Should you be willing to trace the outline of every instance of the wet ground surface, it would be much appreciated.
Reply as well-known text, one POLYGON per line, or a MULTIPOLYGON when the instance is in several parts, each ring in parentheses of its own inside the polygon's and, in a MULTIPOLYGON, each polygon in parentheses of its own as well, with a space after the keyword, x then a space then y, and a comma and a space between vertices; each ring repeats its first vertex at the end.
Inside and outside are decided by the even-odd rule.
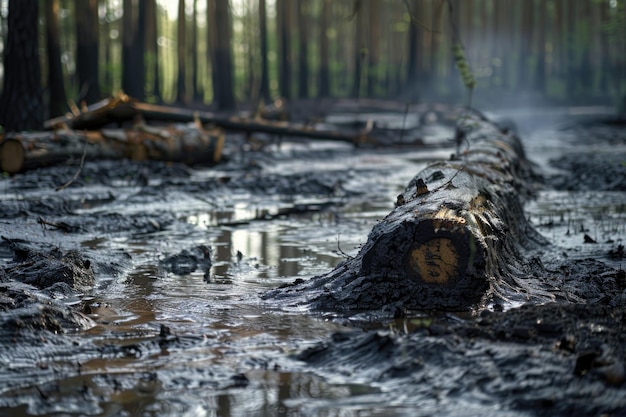
MULTIPOLYGON (((545 185, 525 207, 528 219, 553 245, 541 254, 541 262, 579 280, 597 281, 595 288, 611 287, 604 298, 581 294, 568 302, 505 308, 505 312, 485 312, 478 315, 416 312, 402 319, 381 319, 374 314, 348 318, 317 314, 261 299, 260 295, 283 284, 325 273, 347 257, 355 255, 375 223, 387 214, 410 179, 431 161, 445 159, 453 152, 451 127, 433 125, 407 133, 407 140, 418 135, 427 143, 442 147, 360 148, 328 142, 276 141, 267 137, 265 149, 256 152, 235 138, 227 150, 230 160, 215 168, 149 163, 87 161, 79 179, 62 191, 53 190, 73 177, 79 161, 0 179, 0 415, 34 415, 321 416, 468 415, 624 415, 626 411, 626 279, 623 272, 626 225, 626 135, 622 126, 584 123, 599 116, 559 108, 548 112, 498 112, 489 116, 508 117, 518 122, 527 155, 545 177, 545 185)), ((378 118, 391 128, 419 124, 419 117, 404 119, 402 113, 359 115, 359 119, 378 118)), ((353 120, 354 115, 333 113, 331 123, 353 120)))

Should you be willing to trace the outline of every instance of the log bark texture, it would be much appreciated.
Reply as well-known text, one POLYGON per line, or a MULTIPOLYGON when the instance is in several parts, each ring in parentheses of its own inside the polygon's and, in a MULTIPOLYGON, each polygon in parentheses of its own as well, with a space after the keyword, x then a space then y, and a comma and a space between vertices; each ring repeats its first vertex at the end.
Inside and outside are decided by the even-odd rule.
POLYGON ((158 128, 141 124, 129 129, 102 129, 98 131, 81 132, 67 129, 43 132, 23 132, 8 135, 0 141, 0 171, 11 173, 64 162, 72 158, 79 159, 86 153, 86 160, 107 159, 155 160, 196 164, 214 164, 220 162, 224 141, 224 133, 222 129, 205 130, 195 124, 189 124, 158 128))
POLYGON ((477 114, 461 121, 457 133, 458 146, 464 150, 448 161, 437 162, 418 173, 399 196, 394 209, 372 229, 365 244, 357 255, 340 263, 333 271, 305 282, 300 281, 266 294, 267 298, 292 299, 293 304, 305 304, 316 310, 346 311, 387 309, 393 312, 416 309, 467 310, 494 300, 499 296, 509 298, 550 297, 549 291, 538 286, 529 291, 523 277, 537 275, 541 265, 527 261, 519 252, 547 243, 526 221, 522 209, 523 198, 532 192, 531 185, 537 178, 518 138, 511 134, 506 134, 477 114))
POLYGON ((232 132, 255 133, 264 133, 282 136, 291 136, 333 141, 349 142, 354 144, 371 143, 376 143, 376 139, 370 136, 372 129, 371 124, 356 132, 348 132, 322 129, 318 129, 314 126, 292 123, 283 120, 275 121, 257 117, 246 118, 234 116, 230 117, 220 116, 214 113, 181 108, 149 104, 135 101, 122 92, 114 97, 102 101, 89 106, 85 112, 75 115, 68 115, 52 119, 45 122, 45 128, 53 128, 61 126, 67 126, 73 129, 97 129, 115 122, 119 124, 132 120, 139 116, 147 121, 174 122, 182 123, 195 121, 219 127, 232 132))

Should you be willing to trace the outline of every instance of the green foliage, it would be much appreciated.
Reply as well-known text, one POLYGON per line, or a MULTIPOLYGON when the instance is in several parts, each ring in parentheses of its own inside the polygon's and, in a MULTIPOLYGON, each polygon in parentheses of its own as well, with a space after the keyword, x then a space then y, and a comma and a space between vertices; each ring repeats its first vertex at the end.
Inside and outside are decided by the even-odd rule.
POLYGON ((461 77, 463 83, 468 90, 473 90, 476 85, 476 81, 474 75, 471 70, 468 62, 465 56, 464 48, 459 42, 455 42, 452 47, 453 55, 456 67, 461 77))

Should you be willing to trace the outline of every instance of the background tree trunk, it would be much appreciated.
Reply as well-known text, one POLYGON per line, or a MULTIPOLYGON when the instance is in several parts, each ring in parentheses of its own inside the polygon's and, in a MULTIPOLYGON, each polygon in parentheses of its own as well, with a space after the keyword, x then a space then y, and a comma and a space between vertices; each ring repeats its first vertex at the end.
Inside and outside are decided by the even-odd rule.
POLYGON ((45 10, 47 51, 48 65, 49 118, 56 117, 65 113, 67 106, 67 100, 65 92, 65 86, 61 62, 61 57, 59 23, 58 19, 59 5, 59 0, 49 0, 43 2, 45 10))
POLYGON ((195 102, 202 102, 202 97, 201 85, 199 82, 199 70, 198 47, 198 6, 197 4, 198 0, 194 0, 193 3, 192 35, 191 45, 190 46, 192 63, 191 61, 192 69, 192 95, 195 102))
POLYGON ((216 71, 216 80, 219 84, 218 92, 216 99, 218 107, 223 110, 233 110, 235 107, 235 101, 233 89, 233 69, 231 46, 232 33, 231 35, 232 26, 230 15, 229 0, 215 0, 215 17, 217 28, 217 34, 214 66, 213 70, 216 71))
POLYGON ((260 100, 265 101, 269 101, 271 96, 269 86, 269 74, 268 51, 267 15, 266 6, 266 0, 259 0, 259 34, 261 62, 260 100))
MULTIPOLYGON (((138 0, 124 0, 123 5, 122 52, 122 87, 125 92, 131 96, 140 100, 144 100, 145 95, 144 79, 145 81, 143 58, 144 60, 144 51, 143 34, 139 35, 139 15, 138 0)), ((141 29, 145 30, 145 27, 141 29)))
POLYGON ((380 23, 380 14, 381 12, 379 0, 368 0, 369 24, 369 42, 368 57, 367 90, 369 98, 377 95, 379 76, 380 54, 380 40, 381 36, 380 23))
POLYGON ((363 65, 367 55, 367 51, 365 39, 365 24, 366 20, 365 11, 365 5, 363 0, 356 0, 354 6, 353 15, 352 19, 354 19, 356 28, 355 37, 354 60, 354 76, 352 92, 352 96, 358 100, 361 94, 363 73, 363 65))
POLYGON ((212 85, 213 101, 216 102, 219 95, 220 86, 217 78, 218 76, 216 61, 217 39, 218 35, 215 11, 216 7, 215 4, 215 0, 207 0, 207 46, 208 50, 207 57, 207 65, 211 72, 211 81, 212 85))
POLYGON ((77 69, 79 88, 79 100, 83 100, 90 104, 98 101, 101 97, 100 92, 98 59, 99 57, 98 4, 97 0, 75 0, 76 20, 76 29, 77 49, 76 53, 77 69))
POLYGON ((298 0, 297 4, 299 41, 299 61, 298 94, 300 98, 305 98, 309 96, 309 92, 308 81, 309 77, 308 58, 308 9, 306 0, 298 0))
POLYGON ((276 0, 277 18, 277 24, 278 28, 277 33, 278 38, 279 62, 279 76, 278 83, 281 96, 287 99, 291 99, 291 68, 290 27, 289 23, 290 15, 290 8, 291 0, 276 0))
POLYGON ((9 0, 8 30, 4 54, 4 81, 2 93, 0 97, 0 123, 6 132, 28 130, 35 130, 43 128, 43 106, 41 82, 41 72, 38 51, 38 0, 9 0))
POLYGON ((419 68, 420 64, 421 42, 420 29, 418 26, 418 20, 422 21, 423 17, 418 15, 418 10, 420 10, 420 6, 421 0, 414 0, 410 3, 408 2, 405 4, 413 6, 408 10, 411 20, 408 32, 408 58, 407 63, 406 86, 409 93, 409 97, 414 100, 417 100, 420 94, 420 90, 419 85, 421 84, 419 79, 420 73, 419 68))
POLYGON ((187 104, 188 100, 188 95, 186 85, 186 30, 185 7, 185 0, 179 0, 178 7, 177 45, 178 70, 177 79, 177 97, 176 101, 181 104, 187 104))
POLYGON ((537 57, 536 61, 534 83, 535 81, 535 89, 545 95, 546 81, 546 26, 547 2, 543 1, 539 1, 538 23, 537 32, 537 57))
POLYGON ((146 66, 150 74, 151 93, 155 102, 159 103, 162 101, 160 84, 159 65, 159 51, 157 31, 157 5, 156 0, 146 0, 145 13, 146 28, 145 35, 147 58, 146 66))
POLYGON ((320 18, 320 57, 319 80, 319 88, 318 97, 326 97, 330 96, 330 81, 329 58, 330 53, 328 35, 329 28, 331 17, 331 0, 322 0, 322 10, 320 18))

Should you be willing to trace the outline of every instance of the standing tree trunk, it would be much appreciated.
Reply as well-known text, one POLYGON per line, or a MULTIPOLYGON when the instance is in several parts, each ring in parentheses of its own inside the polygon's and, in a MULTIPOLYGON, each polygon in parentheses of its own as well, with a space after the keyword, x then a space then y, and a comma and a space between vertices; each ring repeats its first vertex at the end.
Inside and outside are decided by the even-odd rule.
POLYGON ((268 46, 266 0, 259 0, 259 34, 260 40, 261 62, 261 72, 260 95, 260 101, 269 101, 270 97, 269 82, 268 46))
POLYGON ((381 36, 380 23, 380 0, 370 0, 368 4, 369 8, 369 43, 367 87, 368 96, 372 97, 376 95, 378 87, 380 56, 380 40, 381 36))
POLYGON ((291 60, 289 20, 290 18, 290 0, 276 0, 277 15, 279 55, 279 85, 280 95, 287 99, 291 99, 291 60))
POLYGON ((232 30, 229 0, 215 0, 215 17, 217 33, 215 56, 213 70, 216 71, 216 80, 219 84, 218 92, 216 99, 218 107, 223 110, 233 110, 235 107, 235 100, 233 90, 233 69, 231 46, 232 30))
POLYGON ((99 32, 98 7, 97 0, 75 0, 76 17, 77 61, 77 70, 80 94, 79 99, 91 104, 101 99, 99 87, 99 70, 98 65, 99 51, 98 38, 99 32))
POLYGON ((200 84, 198 82, 198 61, 198 22, 197 13, 198 9, 197 4, 198 0, 194 0, 193 5, 192 35, 191 46, 192 68, 192 93, 194 101, 202 102, 202 92, 200 88, 200 84))
POLYGON ((62 115, 65 111, 67 99, 65 92, 63 75, 60 56, 61 56, 60 47, 58 12, 59 10, 59 0, 50 0, 44 2, 46 26, 47 56, 48 60, 48 79, 49 101, 49 118, 53 118, 62 115))
POLYGON ((298 93, 300 98, 305 98, 309 96, 308 80, 309 76, 308 65, 308 24, 306 2, 305 0, 299 0, 297 3, 298 20, 299 26, 299 64, 298 93))
POLYGON ((211 74, 212 94, 214 103, 219 95, 219 89, 220 87, 217 78, 218 75, 216 61, 217 37, 218 36, 215 12, 216 7, 215 4, 215 0, 207 0, 207 14, 206 18, 207 22, 207 45, 208 51, 206 55, 207 61, 207 66, 210 70, 211 74))
POLYGON ((0 97, 0 123, 6 132, 28 130, 37 130, 43 128, 43 105, 41 83, 41 71, 38 53, 38 34, 37 30, 38 10, 38 0, 9 0, 8 32, 4 52, 4 81, 2 93, 0 97))
POLYGON ((601 56, 600 63, 602 70, 600 74, 600 90, 601 94, 607 94, 609 91, 610 79, 611 73, 605 69, 611 68, 611 57, 610 52, 608 31, 605 29, 609 22, 609 18, 610 6, 608 2, 603 2, 598 4, 600 11, 601 26, 602 28, 600 32, 600 50, 601 56))
POLYGON ((187 104, 188 98, 185 79, 186 79, 186 47, 185 0, 179 0, 178 7, 178 20, 177 35, 178 39, 177 48, 178 68, 177 83, 177 97, 176 101, 181 104, 187 104))
POLYGON ((570 2, 566 2, 567 24, 567 36, 565 40, 567 51, 567 76, 567 86, 568 98, 572 98, 578 94, 578 85, 577 80, 579 76, 579 62, 576 58, 576 8, 576 2, 570 2))
POLYGON ((320 57, 319 80, 319 97, 326 97, 330 96, 330 85, 329 62, 329 54, 330 54, 328 38, 328 34, 330 19, 331 0, 322 0, 322 12, 320 18, 320 57))
POLYGON ((520 41, 521 45, 520 52, 520 59, 518 71, 517 84, 517 88, 522 90, 528 88, 531 83, 530 74, 532 74, 530 66, 531 60, 531 56, 532 34, 534 29, 533 24, 533 12, 534 0, 520 0, 520 6, 522 10, 522 17, 520 35, 520 41))
MULTIPOLYGON (((143 101, 145 95, 144 82, 145 78, 143 61, 144 55, 143 34, 139 35, 139 19, 138 0, 124 0, 123 5, 122 52, 122 87, 125 92, 131 96, 143 101)), ((145 27, 141 29, 145 30, 145 27)))
POLYGON ((590 94, 593 87, 592 50, 592 38, 593 34, 591 6, 589 1, 583 1, 579 6, 578 13, 580 14, 576 20, 581 25, 579 30, 582 34, 579 39, 581 51, 580 70, 579 77, 581 90, 581 94, 587 96, 590 94))
POLYGON ((412 3, 413 7, 409 11, 411 20, 408 32, 408 48, 409 52, 407 64, 406 83, 407 90, 411 99, 417 100, 420 94, 419 89, 419 59, 421 38, 417 20, 422 18, 418 16, 418 12, 421 0, 414 0, 412 3))
POLYGON ((145 34, 146 38, 146 44, 145 46, 147 54, 147 67, 151 74, 150 82, 151 86, 151 91, 155 101, 158 103, 162 101, 160 87, 159 64, 159 50, 157 36, 157 7, 156 0, 146 0, 145 12, 146 28, 145 34))
POLYGON ((359 99, 361 92, 361 85, 363 69, 363 63, 367 55, 367 51, 365 41, 365 17, 364 2, 357 0, 355 3, 353 14, 353 19, 355 19, 356 32, 355 37, 355 50, 354 63, 355 67, 354 75, 353 92, 352 94, 354 98, 359 99))
POLYGON ((538 16, 539 18, 537 30, 537 63, 535 69, 535 89, 543 94, 545 93, 546 79, 545 81, 546 73, 546 31, 546 25, 547 3, 544 1, 539 1, 539 12, 538 16))

